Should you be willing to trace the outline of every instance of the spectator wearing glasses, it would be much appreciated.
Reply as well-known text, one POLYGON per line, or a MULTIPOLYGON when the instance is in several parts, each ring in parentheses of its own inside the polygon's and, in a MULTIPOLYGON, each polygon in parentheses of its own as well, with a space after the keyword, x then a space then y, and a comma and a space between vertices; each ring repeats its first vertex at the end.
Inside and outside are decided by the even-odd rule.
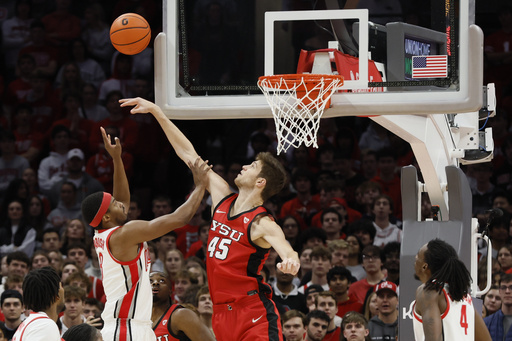
POLYGON ((383 263, 381 257, 381 251, 379 247, 374 245, 368 245, 363 250, 363 267, 367 275, 362 279, 352 284, 349 290, 349 294, 354 294, 360 302, 364 302, 368 292, 371 288, 385 279, 385 274, 382 269, 383 269, 383 263))
POLYGON ((509 320, 508 316, 512 315, 512 274, 505 274, 501 276, 499 284, 499 293, 502 299, 501 309, 484 319, 486 325, 493 340, 512 340, 512 330, 510 327, 510 323, 506 322, 509 320))

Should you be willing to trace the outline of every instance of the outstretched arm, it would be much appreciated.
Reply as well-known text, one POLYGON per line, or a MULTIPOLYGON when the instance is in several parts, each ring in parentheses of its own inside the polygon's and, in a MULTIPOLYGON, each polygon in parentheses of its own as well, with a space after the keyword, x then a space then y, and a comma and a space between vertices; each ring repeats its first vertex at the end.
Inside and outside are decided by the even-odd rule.
POLYGON ((109 245, 115 257, 122 261, 133 259, 133 250, 130 250, 130 246, 137 245, 145 241, 154 239, 160 237, 165 234, 188 223, 197 211, 203 197, 208 180, 207 175, 211 170, 207 163, 198 158, 194 164, 189 164, 194 176, 196 187, 189 197, 186 202, 179 207, 172 213, 156 218, 150 221, 134 220, 127 223, 121 228, 116 230, 111 236, 109 245))
MULTIPOLYGON (((188 165, 199 157, 192 144, 188 139, 176 126, 176 125, 167 118, 159 106, 147 100, 137 97, 138 98, 120 99, 121 107, 135 106, 129 111, 133 114, 138 114, 151 113, 159 123, 178 156, 188 165)), ((207 189, 212 196, 213 206, 215 206, 222 198, 231 193, 229 186, 223 178, 212 171, 213 172, 209 172, 209 183, 207 189)))
POLYGON ((277 264, 278 269, 285 273, 289 273, 295 275, 298 271, 300 267, 300 261, 297 252, 295 252, 285 237, 280 226, 268 217, 262 217, 251 226, 251 238, 254 243, 259 246, 265 248, 273 247, 283 261, 277 264))
POLYGON ((115 142, 113 145, 110 134, 107 134, 104 128, 100 126, 100 131, 101 131, 105 148, 112 158, 114 167, 113 184, 113 195, 116 200, 122 203, 126 208, 129 207, 130 201, 130 193, 129 186, 124 166, 121 155, 122 155, 122 149, 120 141, 118 137, 115 138, 115 142))

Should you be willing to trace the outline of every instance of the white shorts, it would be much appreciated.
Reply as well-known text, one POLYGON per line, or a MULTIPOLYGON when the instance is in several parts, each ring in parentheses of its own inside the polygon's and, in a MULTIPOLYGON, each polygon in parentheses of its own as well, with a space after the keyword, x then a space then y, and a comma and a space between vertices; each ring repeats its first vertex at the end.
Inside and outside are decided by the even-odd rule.
POLYGON ((102 336, 104 341, 155 341, 156 337, 152 328, 152 321, 144 321, 128 319, 116 319, 112 320, 104 321, 104 326, 101 331, 102 336))

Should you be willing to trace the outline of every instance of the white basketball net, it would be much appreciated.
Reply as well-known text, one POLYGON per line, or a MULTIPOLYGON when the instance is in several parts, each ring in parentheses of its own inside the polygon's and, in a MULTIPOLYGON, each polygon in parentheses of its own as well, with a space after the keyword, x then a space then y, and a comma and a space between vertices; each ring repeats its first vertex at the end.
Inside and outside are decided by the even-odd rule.
POLYGON ((320 119, 332 95, 343 83, 343 78, 340 76, 324 75, 315 75, 314 82, 310 74, 305 77, 301 75, 291 78, 288 74, 283 76, 279 76, 259 77, 258 86, 264 94, 271 108, 274 119, 278 141, 277 150, 277 154, 285 152, 292 146, 298 148, 303 142, 307 148, 312 145, 318 149, 317 140, 317 136, 320 119))

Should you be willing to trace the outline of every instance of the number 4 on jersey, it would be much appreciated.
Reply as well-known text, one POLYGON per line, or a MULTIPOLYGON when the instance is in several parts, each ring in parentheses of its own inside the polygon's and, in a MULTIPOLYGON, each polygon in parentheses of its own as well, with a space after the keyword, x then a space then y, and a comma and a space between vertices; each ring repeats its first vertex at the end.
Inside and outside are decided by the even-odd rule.
POLYGON ((214 257, 220 260, 225 260, 228 254, 229 250, 228 244, 229 246, 233 240, 226 238, 221 239, 217 236, 213 238, 212 239, 208 245, 208 249, 209 257, 212 258, 214 257))
POLYGON ((461 308, 461 316, 460 323, 461 327, 465 330, 465 335, 467 335, 467 330, 469 326, 467 321, 466 306, 467 305, 462 305, 461 308))

